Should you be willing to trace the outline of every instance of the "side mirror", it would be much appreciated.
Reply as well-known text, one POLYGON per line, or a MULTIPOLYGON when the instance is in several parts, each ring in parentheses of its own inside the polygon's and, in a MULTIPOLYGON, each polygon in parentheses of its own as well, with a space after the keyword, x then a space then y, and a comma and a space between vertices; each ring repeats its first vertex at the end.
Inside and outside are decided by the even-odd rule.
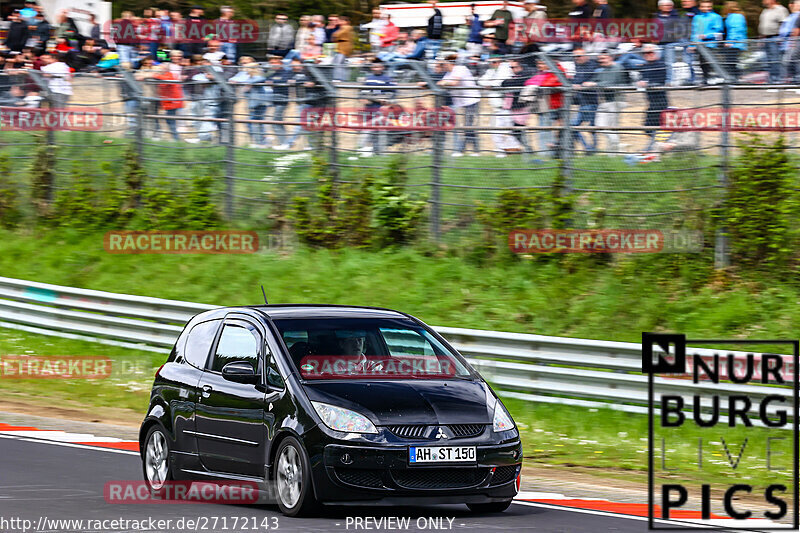
POLYGON ((252 384, 258 383, 258 377, 249 362, 237 361, 225 365, 222 370, 222 377, 226 380, 239 383, 252 384))

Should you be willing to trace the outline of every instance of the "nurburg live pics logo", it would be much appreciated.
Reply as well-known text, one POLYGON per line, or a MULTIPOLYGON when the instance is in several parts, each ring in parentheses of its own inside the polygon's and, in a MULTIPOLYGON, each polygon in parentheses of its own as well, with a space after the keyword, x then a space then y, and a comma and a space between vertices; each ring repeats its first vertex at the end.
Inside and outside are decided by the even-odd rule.
POLYGON ((798 462, 798 376, 799 342, 794 340, 689 340, 682 334, 642 333, 642 372, 648 374, 648 416, 649 530, 709 529, 710 524, 694 524, 680 519, 691 517, 684 507, 691 496, 701 504, 701 518, 705 520, 722 518, 731 523, 718 528, 756 531, 797 530, 800 525, 798 502, 799 467, 798 462), (703 481, 700 487, 683 485, 674 481, 692 467, 702 473, 704 464, 719 465, 726 470, 724 481, 712 485, 703 481), (681 462, 668 456, 679 447, 694 443, 680 442, 684 428, 696 434, 697 430, 709 436, 698 438, 696 463, 684 458, 681 462), (739 352, 723 348, 731 345, 762 346, 769 349, 776 346, 789 347, 793 355, 739 352), (751 480, 754 469, 761 469, 755 463, 766 458, 765 482, 760 484, 751 480), (716 446, 715 456, 727 457, 727 461, 703 460, 703 446, 716 446), (661 454, 659 474, 667 473, 657 480, 654 456, 656 431, 661 454), (763 444, 767 457, 758 457, 752 452, 763 444), (709 349, 687 348, 687 344, 716 347, 709 349), (712 504, 724 509, 724 514, 711 511, 712 504), (763 527, 764 520, 772 521, 774 526, 763 527), (729 442, 734 431, 739 442, 729 442), (664 435, 669 435, 673 441, 666 445, 664 435), (668 469, 668 458, 675 462, 668 469), (774 467, 783 459, 782 468, 774 467), (684 387, 689 387, 693 390, 687 394, 684 387))

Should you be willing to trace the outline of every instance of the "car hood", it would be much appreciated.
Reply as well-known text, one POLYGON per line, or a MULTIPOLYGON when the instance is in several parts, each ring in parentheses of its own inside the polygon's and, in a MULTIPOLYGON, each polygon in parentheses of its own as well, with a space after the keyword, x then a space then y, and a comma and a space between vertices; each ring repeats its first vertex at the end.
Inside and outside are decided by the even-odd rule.
POLYGON ((306 382, 304 386, 309 399, 351 409, 368 416, 378 425, 488 424, 492 421, 486 399, 493 396, 483 381, 439 380, 424 380, 426 381, 370 382, 306 382))

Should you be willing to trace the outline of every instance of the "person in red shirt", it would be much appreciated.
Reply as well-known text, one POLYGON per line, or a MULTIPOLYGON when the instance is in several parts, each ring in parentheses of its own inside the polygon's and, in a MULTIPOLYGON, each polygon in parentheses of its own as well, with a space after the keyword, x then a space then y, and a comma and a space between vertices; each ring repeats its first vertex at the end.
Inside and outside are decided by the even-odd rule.
MULTIPOLYGON (((538 94, 536 100, 538 107, 537 112, 539 119, 539 125, 543 127, 560 126, 562 122, 563 110, 563 91, 556 89, 562 85, 557 75, 553 73, 544 61, 538 60, 537 65, 537 73, 525 82, 525 86, 536 86, 538 94)), ((560 140, 560 134, 554 138, 552 130, 540 130, 540 149, 546 151, 546 155, 551 157, 559 152, 560 140)), ((563 72, 563 68, 559 65, 559 69, 563 72)))
MULTIPOLYGON (((179 79, 171 70, 169 64, 166 63, 159 66, 159 73, 154 78, 160 80, 168 81, 174 83, 160 83, 157 87, 157 94, 160 99, 160 107, 164 110, 167 117, 175 117, 179 109, 184 108, 184 95, 182 85, 178 83, 179 79)), ((180 141, 175 118, 166 118, 165 121, 175 142, 180 141)))

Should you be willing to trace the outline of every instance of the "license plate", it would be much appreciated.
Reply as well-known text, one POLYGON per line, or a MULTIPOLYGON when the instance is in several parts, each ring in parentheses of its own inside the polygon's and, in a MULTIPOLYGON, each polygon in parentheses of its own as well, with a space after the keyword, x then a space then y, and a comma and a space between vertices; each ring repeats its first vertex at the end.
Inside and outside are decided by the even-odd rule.
POLYGON ((433 447, 428 446, 424 447, 409 447, 409 460, 410 464, 429 463, 476 462, 476 447, 472 446, 461 447, 457 446, 453 446, 433 447))

